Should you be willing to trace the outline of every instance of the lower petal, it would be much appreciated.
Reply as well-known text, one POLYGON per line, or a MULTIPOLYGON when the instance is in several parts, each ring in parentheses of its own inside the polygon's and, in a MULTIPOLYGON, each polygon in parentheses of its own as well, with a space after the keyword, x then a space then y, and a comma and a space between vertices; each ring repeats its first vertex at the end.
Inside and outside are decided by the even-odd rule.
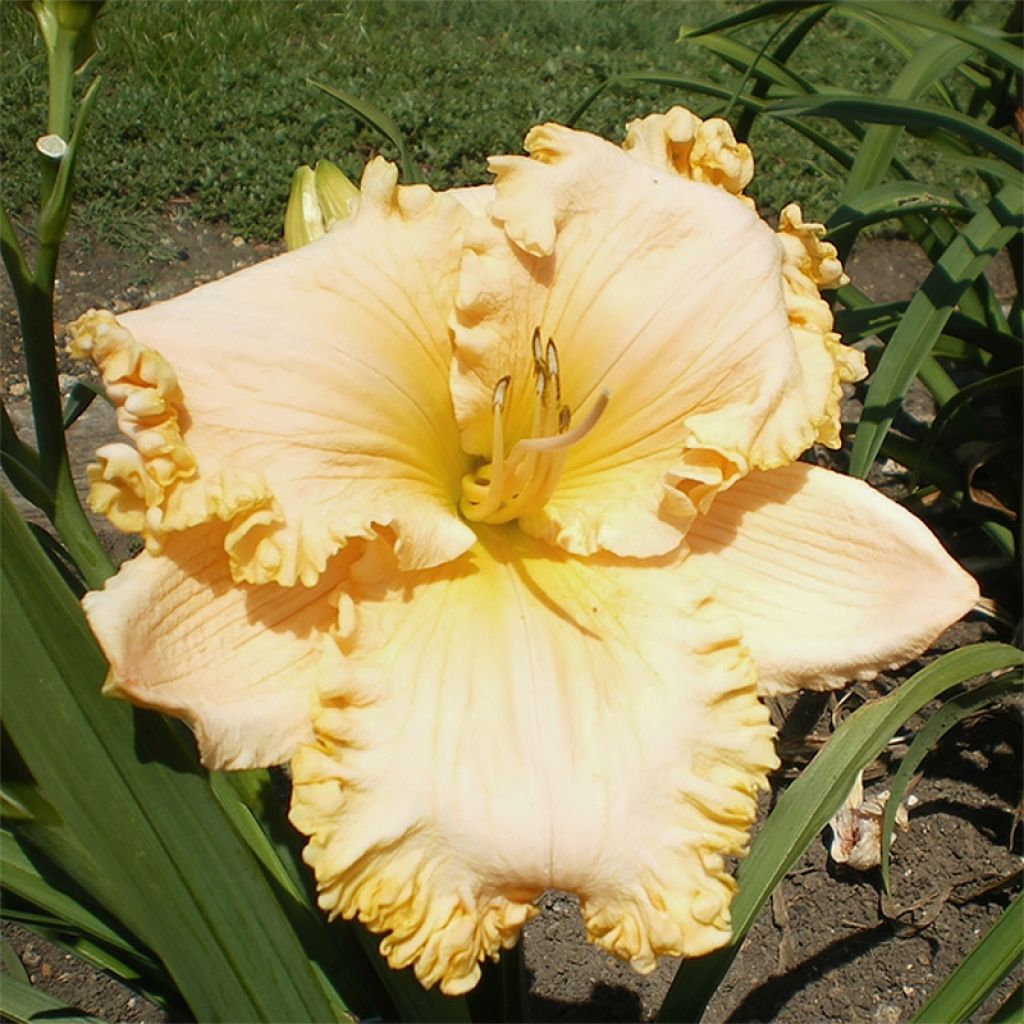
POLYGON ((976 582, 950 557, 918 518, 858 480, 803 463, 775 470, 753 473, 717 497, 709 513, 692 524, 688 537, 691 568, 715 585, 715 598, 742 619, 744 640, 757 663, 760 691, 768 696, 801 688, 828 689, 902 665, 923 652, 942 631, 969 611, 979 596, 976 582))
POLYGON ((344 670, 322 694, 315 741, 293 760, 293 823, 311 837, 305 857, 316 871, 322 908, 388 933, 381 947, 394 967, 413 965, 421 981, 453 994, 469 990, 479 978, 479 961, 512 944, 540 892, 553 887, 579 894, 590 939, 647 972, 660 954, 699 955, 728 942, 732 883, 723 858, 743 852, 766 772, 775 764, 770 724, 756 696, 753 670, 730 617, 722 617, 674 556, 642 563, 601 556, 585 561, 571 559, 511 528, 481 528, 479 545, 456 563, 412 574, 400 573, 384 544, 354 567, 340 608, 338 640, 346 655, 344 670))
POLYGON ((87 617, 112 667, 104 691, 184 719, 196 733, 203 763, 214 769, 243 769, 285 762, 303 741, 312 739, 311 719, 317 689, 324 673, 336 672, 342 659, 328 633, 337 618, 329 599, 344 568, 337 558, 313 589, 234 584, 223 555, 224 525, 200 527, 169 538, 161 557, 143 553, 128 563, 98 591, 87 594, 83 602, 87 617))

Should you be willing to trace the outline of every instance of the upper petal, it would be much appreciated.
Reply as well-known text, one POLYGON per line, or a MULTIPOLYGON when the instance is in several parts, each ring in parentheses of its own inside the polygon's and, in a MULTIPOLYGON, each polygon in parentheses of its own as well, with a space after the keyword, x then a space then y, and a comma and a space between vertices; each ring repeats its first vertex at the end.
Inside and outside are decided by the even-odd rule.
POLYGON ((591 434, 570 450, 560 484, 543 512, 523 522, 524 529, 580 554, 604 549, 641 557, 670 550, 714 492, 752 467, 780 465, 793 460, 818 437, 823 404, 837 376, 833 359, 819 336, 820 361, 802 357, 792 329, 783 279, 783 249, 775 233, 729 191, 656 168, 589 134, 544 124, 526 138, 531 158, 499 157, 490 161, 497 178, 491 224, 474 224, 467 237, 457 302, 452 392, 466 450, 489 458, 492 394, 499 378, 512 375, 507 436, 528 435, 532 400, 531 335, 536 326, 559 347, 563 399, 575 415, 584 415, 603 389, 612 395, 606 412, 591 434))
MULTIPOLYGON (((97 357, 129 434, 153 412, 142 406, 135 375, 123 353, 138 350, 172 368, 179 390, 167 399, 177 405, 176 421, 195 483, 205 490, 228 473, 259 481, 265 493, 259 513, 235 522, 227 540, 235 577, 246 581, 314 582, 329 557, 351 537, 372 534, 372 524, 391 524, 397 532, 403 565, 422 566, 455 557, 472 543, 472 534, 455 514, 461 476, 466 471, 447 389, 451 345, 447 326, 466 214, 462 204, 422 187, 398 188, 394 168, 380 159, 367 166, 357 214, 314 243, 164 303, 121 317, 124 329, 90 316, 78 324, 76 347, 97 357), (101 328, 108 333, 102 356, 95 339, 101 328)), ((121 489, 157 544, 165 533, 195 523, 168 515, 171 498, 135 476, 121 489)), ((120 485, 119 463, 107 473, 107 485, 120 485)))
POLYGON ((312 739, 311 718, 319 684, 337 672, 342 659, 327 631, 335 625, 336 611, 329 601, 345 569, 337 558, 312 589, 234 584, 223 555, 225 526, 209 524, 168 538, 161 556, 142 553, 127 564, 98 591, 87 594, 83 602, 87 618, 111 665, 105 692, 182 718, 195 730, 203 763, 214 769, 241 769, 280 763, 292 756, 301 742, 312 739))
POLYGON ((753 176, 754 167, 751 149, 744 143, 737 143, 729 123, 719 117, 703 120, 687 109, 677 106, 662 114, 655 114, 629 122, 622 148, 635 157, 655 167, 669 171, 690 179, 718 186, 739 197, 753 176))
POLYGON ((395 968, 412 964, 422 982, 458 994, 477 983, 480 959, 512 944, 541 890, 554 887, 580 894, 589 938, 646 972, 659 954, 699 955, 728 941, 732 884, 722 858, 743 851, 766 771, 775 764, 771 727, 757 698, 750 664, 730 617, 722 619, 674 555, 650 563, 568 558, 510 528, 481 528, 481 542, 458 562, 413 574, 398 573, 384 544, 353 567, 338 637, 346 654, 345 671, 323 695, 314 745, 303 749, 293 763, 293 823, 311 837, 305 858, 316 870, 322 907, 389 933, 381 948, 395 968))
POLYGON ((969 611, 979 596, 977 584, 946 552, 920 520, 861 481, 804 463, 753 474, 718 496, 711 511, 693 524, 687 538, 691 568, 715 584, 715 598, 743 620, 743 638, 757 663, 760 692, 771 695, 801 688, 828 689, 904 664, 922 652, 946 628, 969 611))

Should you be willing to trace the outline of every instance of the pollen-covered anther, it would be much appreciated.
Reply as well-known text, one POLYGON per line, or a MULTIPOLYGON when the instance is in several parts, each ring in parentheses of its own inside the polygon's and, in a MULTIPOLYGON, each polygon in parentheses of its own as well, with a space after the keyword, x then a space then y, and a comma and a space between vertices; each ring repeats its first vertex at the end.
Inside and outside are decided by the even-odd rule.
POLYGON ((568 449, 591 432, 606 409, 610 395, 602 391, 585 417, 573 428, 571 407, 563 403, 558 350, 552 338, 544 345, 539 327, 533 332, 532 343, 535 400, 530 436, 516 440, 505 452, 505 422, 513 381, 510 375, 502 376, 495 386, 492 399, 492 460, 463 477, 461 511, 468 520, 495 524, 505 523, 540 510, 551 496, 561 475, 568 449))

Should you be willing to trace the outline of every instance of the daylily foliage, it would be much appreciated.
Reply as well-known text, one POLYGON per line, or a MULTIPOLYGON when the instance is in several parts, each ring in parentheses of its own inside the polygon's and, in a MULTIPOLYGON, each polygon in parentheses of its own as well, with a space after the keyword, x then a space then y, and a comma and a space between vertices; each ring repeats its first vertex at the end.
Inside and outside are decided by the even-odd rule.
POLYGON ((146 549, 84 607, 112 665, 107 691, 185 718, 196 732, 204 762, 218 769, 292 763, 292 821, 306 836, 323 908, 382 931, 385 956, 450 994, 473 988, 482 958, 512 945, 545 888, 578 893, 590 939, 646 972, 661 954, 697 956, 728 942, 732 882, 723 858, 744 852, 758 794, 776 761, 763 695, 837 686, 909 660, 974 603, 978 589, 916 519, 860 482, 796 461, 814 443, 838 447, 841 386, 864 375, 861 354, 841 345, 821 291, 843 280, 835 252, 791 205, 772 230, 744 194, 753 160, 724 123, 677 109, 630 124, 623 147, 550 123, 528 133, 525 155, 492 158, 495 185, 446 193, 398 185, 396 168, 379 158, 366 167, 355 212, 311 244, 166 303, 120 317, 91 311, 74 325, 73 351, 96 361, 130 443, 104 447, 91 471, 93 507, 145 539, 146 549))

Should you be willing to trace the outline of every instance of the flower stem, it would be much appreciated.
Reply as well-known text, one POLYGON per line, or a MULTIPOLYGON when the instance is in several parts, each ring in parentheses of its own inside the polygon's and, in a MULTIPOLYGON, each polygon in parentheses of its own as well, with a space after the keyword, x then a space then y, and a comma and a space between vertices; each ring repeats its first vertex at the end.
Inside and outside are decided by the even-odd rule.
POLYGON ((48 64, 49 78, 48 112, 47 127, 48 133, 58 135, 67 142, 70 132, 72 96, 73 92, 75 35, 69 32, 58 31, 48 64))
MULTIPOLYGON (((47 499, 36 504, 47 514, 90 588, 98 588, 115 569, 86 516, 75 489, 65 440, 53 325, 54 311, 53 298, 60 239, 63 235, 64 218, 47 240, 39 239, 34 271, 30 271, 7 211, 0 211, 0 244, 19 312, 39 458, 38 478, 47 499)), ((56 44, 49 52, 49 132, 66 140, 70 132, 72 86, 74 70, 74 40, 70 34, 58 33, 56 44)), ((59 184, 59 160, 46 160, 43 164, 43 206, 59 184)))

